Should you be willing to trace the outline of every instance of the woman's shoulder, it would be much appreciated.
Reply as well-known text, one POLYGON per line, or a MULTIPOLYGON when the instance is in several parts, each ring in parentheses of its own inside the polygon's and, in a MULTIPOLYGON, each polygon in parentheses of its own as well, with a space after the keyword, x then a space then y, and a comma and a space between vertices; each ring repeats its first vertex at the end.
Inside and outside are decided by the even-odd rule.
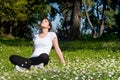
POLYGON ((53 33, 53 35, 57 33, 54 32, 50 32, 48 33, 52 35, 53 33))
POLYGON ((57 37, 56 33, 54 32, 49 32, 49 34, 52 39, 56 37, 57 37))

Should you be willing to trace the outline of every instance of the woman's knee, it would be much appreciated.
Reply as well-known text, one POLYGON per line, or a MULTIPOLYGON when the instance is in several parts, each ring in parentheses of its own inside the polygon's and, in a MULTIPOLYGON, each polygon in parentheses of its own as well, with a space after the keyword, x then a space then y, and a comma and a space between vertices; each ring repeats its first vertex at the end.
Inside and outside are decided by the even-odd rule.
POLYGON ((9 58, 10 62, 14 63, 16 56, 17 55, 11 55, 9 58))
POLYGON ((40 55, 40 59, 41 57, 43 64, 44 62, 44 65, 48 64, 49 60, 49 55, 45 53, 43 53, 40 55))
POLYGON ((10 62, 14 64, 15 65, 17 65, 25 68, 29 68, 31 66, 32 62, 30 59, 22 57, 18 55, 11 55, 9 58, 10 62))
POLYGON ((41 54, 40 57, 44 60, 49 60, 49 55, 45 53, 41 54))

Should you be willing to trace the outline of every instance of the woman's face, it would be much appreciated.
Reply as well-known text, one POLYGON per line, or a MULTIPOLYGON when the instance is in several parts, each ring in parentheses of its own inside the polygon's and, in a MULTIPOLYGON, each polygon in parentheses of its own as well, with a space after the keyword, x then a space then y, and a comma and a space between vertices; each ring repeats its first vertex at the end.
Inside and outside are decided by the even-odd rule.
POLYGON ((45 28, 49 29, 50 28, 49 23, 50 22, 46 19, 43 19, 40 25, 42 27, 40 28, 45 28))

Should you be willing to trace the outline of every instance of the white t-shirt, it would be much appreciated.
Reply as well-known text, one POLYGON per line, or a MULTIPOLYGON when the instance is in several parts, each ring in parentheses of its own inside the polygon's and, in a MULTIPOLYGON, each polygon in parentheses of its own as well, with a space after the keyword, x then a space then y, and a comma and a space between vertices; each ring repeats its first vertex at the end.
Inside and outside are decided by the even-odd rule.
POLYGON ((53 39, 56 37, 57 37, 55 33, 53 32, 48 32, 48 33, 44 38, 40 38, 38 34, 33 37, 34 47, 34 51, 32 55, 30 56, 32 57, 36 57, 40 55, 42 53, 47 53, 49 55, 51 49, 53 44, 52 43, 53 39))

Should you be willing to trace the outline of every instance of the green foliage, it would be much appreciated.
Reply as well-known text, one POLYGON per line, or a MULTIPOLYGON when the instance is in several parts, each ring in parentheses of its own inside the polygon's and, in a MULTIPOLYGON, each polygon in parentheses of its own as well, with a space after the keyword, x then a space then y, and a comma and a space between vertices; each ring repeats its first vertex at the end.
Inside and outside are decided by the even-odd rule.
POLYGON ((1 1, 1 8, 0 6, 1 11, 0 12, 2 15, 1 19, 3 20, 1 20, 2 22, 6 21, 11 20, 11 19, 16 21, 17 20, 24 21, 29 19, 29 17, 36 18, 35 16, 38 14, 40 14, 41 18, 42 17, 48 14, 49 12, 50 14, 51 8, 47 3, 48 2, 43 0, 41 1, 37 1, 33 0, 27 1, 29 0, 16 0, 18 1, 14 0, 10 0, 8 1, 1 1), (33 16, 28 16, 31 15, 33 16))
POLYGON ((111 9, 107 11, 106 12, 107 17, 106 20, 106 24, 110 25, 110 27, 116 24, 115 20, 115 16, 116 12, 112 9, 111 9))
MULTIPOLYGON (((52 20, 54 19, 55 14, 59 13, 62 16, 61 21, 63 21, 62 27, 64 29, 60 29, 63 30, 62 32, 66 38, 66 35, 71 37, 70 29, 73 29, 69 26, 71 26, 72 20, 71 15, 73 6, 73 2, 76 0, 71 1, 73 0, 59 1, 61 0, 0 0, 0 24, 1 22, 0 29, 1 27, 0 32, 4 31, 2 32, 4 33, 12 31, 12 34, 13 33, 17 35, 15 32, 16 31, 20 33, 22 29, 20 28, 23 27, 25 28, 23 29, 27 29, 26 25, 27 26, 31 24, 31 23, 35 23, 43 17, 48 16, 46 15, 50 14, 51 21, 52 20), (50 2, 54 3, 52 4, 57 3, 59 6, 59 10, 56 9, 50 6, 49 4, 51 4, 50 2), (10 30, 7 30, 11 28, 9 27, 14 27, 12 26, 16 27, 14 29, 10 30), (23 22, 25 24, 23 24, 19 22, 23 22), (8 24, 6 28, 6 26, 3 26, 7 24, 8 24), (66 21, 65 19, 62 19, 66 17, 66 21), (11 30, 15 30, 13 31, 11 30)), ((95 28, 97 27, 96 32, 97 33, 99 33, 99 28, 101 24, 102 17, 103 5, 103 0, 86 0, 87 10, 89 14, 90 19, 92 23, 95 28), (98 9, 98 13, 97 11, 98 9)), ((118 21, 114 21, 118 18, 119 19, 119 7, 120 7, 118 2, 120 1, 118 0, 107 0, 107 2, 105 12, 105 27, 109 27, 118 26, 120 25, 115 22, 119 22, 119 20, 118 21), (117 15, 118 17, 116 17, 117 15)), ((87 29, 91 26, 88 26, 87 20, 85 20, 86 18, 84 8, 82 3, 80 8, 81 12, 79 18, 81 17, 86 21, 82 21, 82 25, 85 26, 86 30, 87 29)), ((116 30, 116 32, 120 32, 118 31, 116 30)), ((22 33, 21 36, 23 36, 22 33)), ((27 31, 22 31, 25 32, 27 31)), ((75 21, 74 19, 73 21, 75 21)))
POLYGON ((51 13, 51 7, 48 3, 48 0, 2 0, 0 3, 1 3, 0 8, 0 24, 1 22, 0 29, 0 35, 3 34, 9 34, 15 36, 17 36, 22 37, 20 36, 26 37, 28 37, 24 35, 29 35, 31 34, 29 29, 30 28, 26 27, 32 23, 38 23, 36 22, 42 18, 42 17, 46 17, 47 15, 51 13))
POLYGON ((28 2, 25 0, 19 0, 18 2, 14 3, 13 4, 13 9, 16 14, 16 16, 15 16, 17 19, 18 20, 24 21, 27 20, 27 16, 26 12, 27 8, 26 5, 28 5, 28 2))
MULTIPOLYGON (((92 0, 86 0, 87 6, 93 6, 94 5, 94 1, 92 0)), ((84 0, 83 1, 84 3, 84 0)))
POLYGON ((65 56, 66 65, 64 66, 62 66, 53 48, 50 54, 50 60, 49 64, 44 68, 46 69, 38 69, 26 70, 22 72, 19 72, 15 70, 13 65, 9 62, 9 56, 13 54, 21 55, 22 56, 26 57, 30 57, 32 50, 32 44, 31 40, 21 39, 16 39, 0 38, 0 57, 1 55, 0 62, 0 80, 23 80, 31 80, 35 79, 33 80, 118 80, 119 77, 120 79, 120 68, 119 70, 120 62, 120 55, 119 57, 120 51, 120 42, 118 42, 114 40, 105 41, 103 40, 87 40, 87 38, 83 38, 86 40, 80 41, 76 41, 60 42, 60 46, 63 52, 64 58, 65 56))

